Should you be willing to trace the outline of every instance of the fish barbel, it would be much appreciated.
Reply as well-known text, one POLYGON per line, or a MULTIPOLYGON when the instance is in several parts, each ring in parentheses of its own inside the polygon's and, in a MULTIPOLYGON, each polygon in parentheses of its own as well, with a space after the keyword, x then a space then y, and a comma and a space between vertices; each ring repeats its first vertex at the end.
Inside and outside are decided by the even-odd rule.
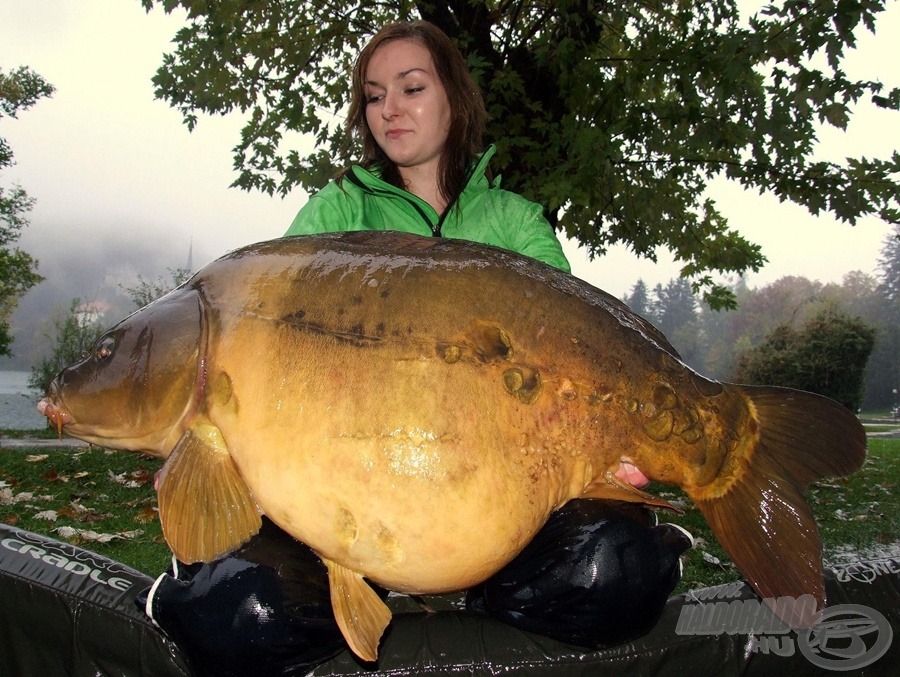
MULTIPOLYGON (((107 447, 140 451, 167 459, 159 476, 159 510, 166 541, 182 562, 210 561, 250 538, 260 527, 260 512, 318 553, 328 567, 335 616, 354 653, 373 661, 390 612, 364 579, 403 593, 436 593, 463 589, 485 580, 516 556, 555 511, 573 498, 613 499, 666 506, 641 488, 649 480, 679 486, 701 510, 717 538, 763 599, 811 596, 824 605, 820 539, 803 491, 818 477, 853 473, 865 459, 865 434, 854 414, 826 397, 780 388, 730 385, 708 380, 687 367, 661 333, 615 298, 570 275, 516 254, 473 243, 392 233, 359 232, 279 239, 244 247, 212 263, 174 291, 128 317, 100 338, 89 357, 61 372, 38 407, 68 434, 107 447)), ((775 608, 793 625, 810 622, 781 607, 775 608)))

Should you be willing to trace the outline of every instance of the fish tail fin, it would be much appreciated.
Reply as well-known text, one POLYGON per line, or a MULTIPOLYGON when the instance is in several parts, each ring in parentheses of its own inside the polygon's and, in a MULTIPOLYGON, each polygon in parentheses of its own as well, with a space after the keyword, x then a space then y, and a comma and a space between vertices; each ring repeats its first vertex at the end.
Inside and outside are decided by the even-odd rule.
POLYGON ((811 393, 776 387, 735 386, 747 399, 756 430, 739 443, 741 462, 723 465, 727 470, 709 486, 687 491, 706 518, 717 538, 750 583, 781 619, 793 627, 809 627, 816 611, 824 606, 822 547, 813 513, 802 495, 810 484, 823 477, 850 474, 861 466, 865 458, 866 444, 864 429, 854 414, 833 400, 811 393), (816 603, 810 607, 808 595, 812 595, 816 603))

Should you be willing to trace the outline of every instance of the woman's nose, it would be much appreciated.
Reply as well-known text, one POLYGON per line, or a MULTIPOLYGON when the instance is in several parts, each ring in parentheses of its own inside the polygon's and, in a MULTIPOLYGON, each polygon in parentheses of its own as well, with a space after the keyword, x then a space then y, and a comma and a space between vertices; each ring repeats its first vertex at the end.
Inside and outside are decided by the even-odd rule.
POLYGON ((397 94, 389 92, 385 94, 382 110, 382 116, 386 119, 393 119, 401 114, 401 103, 397 94))

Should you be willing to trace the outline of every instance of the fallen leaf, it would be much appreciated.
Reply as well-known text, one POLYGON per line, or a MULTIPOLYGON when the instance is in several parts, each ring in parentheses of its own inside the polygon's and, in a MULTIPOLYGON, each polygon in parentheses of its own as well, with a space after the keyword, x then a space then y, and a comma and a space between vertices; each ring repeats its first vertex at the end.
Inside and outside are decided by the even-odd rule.
POLYGON ((78 521, 84 523, 90 523, 94 522, 103 521, 112 517, 112 515, 108 514, 101 513, 91 510, 81 514, 78 518, 78 521))
POLYGON ((58 516, 57 512, 53 510, 45 510, 34 515, 34 518, 40 520, 44 520, 53 522, 57 520, 58 516))
POLYGON ((47 454, 42 454, 38 455, 28 455, 24 458, 26 462, 40 462, 45 460, 50 456, 47 454))
POLYGON ((705 551, 701 553, 704 560, 709 563, 720 567, 725 568, 732 566, 730 563, 724 563, 718 558, 709 553, 705 551))
POLYGON ((0 490, 0 504, 5 505, 9 505, 19 503, 21 502, 34 500, 34 494, 31 492, 21 492, 17 494, 12 493, 11 489, 4 488, 0 490))
POLYGON ((64 507, 59 510, 59 514, 61 517, 72 518, 76 518, 80 511, 78 510, 70 504, 70 505, 64 507))
POLYGON ((136 518, 135 516, 136 521, 143 523, 148 523, 156 520, 158 516, 158 512, 157 509, 150 507, 146 507, 137 513, 136 518))
POLYGON ((143 534, 143 530, 137 530, 120 532, 113 534, 101 533, 91 530, 85 530, 65 526, 52 530, 67 540, 76 539, 88 542, 107 543, 113 540, 129 540, 143 534))
POLYGON ((52 469, 44 473, 43 477, 46 481, 51 482, 60 482, 67 483, 70 478, 68 475, 60 475, 57 470, 52 469))
POLYGON ((868 519, 868 516, 866 514, 862 514, 854 516, 851 516, 841 509, 839 509, 834 512, 836 518, 842 521, 863 521, 868 519))
POLYGON ((142 486, 141 482, 136 481, 129 476, 134 474, 132 473, 121 473, 117 475, 110 470, 108 470, 108 475, 110 479, 116 483, 126 487, 127 488, 138 488, 142 486))
POLYGON ((130 473, 130 477, 136 482, 143 484, 148 484, 153 482, 155 474, 154 472, 150 472, 142 468, 137 470, 130 473))
POLYGON ((16 526, 21 519, 15 514, 11 514, 4 517, 4 523, 10 526, 16 526))

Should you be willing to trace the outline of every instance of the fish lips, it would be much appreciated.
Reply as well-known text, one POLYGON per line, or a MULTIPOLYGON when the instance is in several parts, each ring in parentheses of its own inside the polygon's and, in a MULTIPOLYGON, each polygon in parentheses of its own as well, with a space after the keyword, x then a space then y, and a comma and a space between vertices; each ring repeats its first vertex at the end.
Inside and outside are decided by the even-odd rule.
POLYGON ((42 399, 37 405, 37 410, 46 417, 56 428, 59 435, 61 436, 63 427, 73 422, 73 417, 59 404, 55 402, 53 396, 49 396, 42 399))

